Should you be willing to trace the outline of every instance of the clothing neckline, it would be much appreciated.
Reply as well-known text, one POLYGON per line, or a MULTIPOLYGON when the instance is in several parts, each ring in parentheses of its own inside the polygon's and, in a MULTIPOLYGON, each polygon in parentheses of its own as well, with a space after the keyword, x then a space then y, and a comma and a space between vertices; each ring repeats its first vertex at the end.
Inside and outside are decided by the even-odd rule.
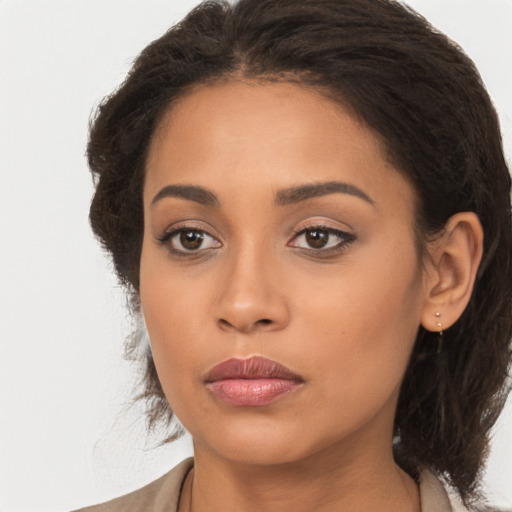
MULTIPOLYGON (((444 486, 438 477, 430 469, 424 468, 419 472, 419 483, 420 505, 421 512, 451 512, 453 511, 448 494, 444 486)), ((175 469, 181 473, 181 480, 174 509, 169 509, 177 512, 182 490, 185 482, 190 472, 194 466, 194 458, 190 457, 185 459, 172 470, 174 473, 175 469)))

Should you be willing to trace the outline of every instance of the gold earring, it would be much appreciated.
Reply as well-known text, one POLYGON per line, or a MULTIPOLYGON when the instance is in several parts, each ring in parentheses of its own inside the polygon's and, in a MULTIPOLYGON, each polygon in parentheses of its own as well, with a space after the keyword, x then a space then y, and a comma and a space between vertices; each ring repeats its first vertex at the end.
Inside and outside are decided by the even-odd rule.
MULTIPOLYGON (((442 351, 443 341, 443 333, 442 324, 439 320, 436 322, 436 326, 439 328, 438 333, 438 343, 437 352, 438 356, 442 351)), ((435 316, 438 320, 441 317, 441 316, 440 312, 435 311, 435 316)))

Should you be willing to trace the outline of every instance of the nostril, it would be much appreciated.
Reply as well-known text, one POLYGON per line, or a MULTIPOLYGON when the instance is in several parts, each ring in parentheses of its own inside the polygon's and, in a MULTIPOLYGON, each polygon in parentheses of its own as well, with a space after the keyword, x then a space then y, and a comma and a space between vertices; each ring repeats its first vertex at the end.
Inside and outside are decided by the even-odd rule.
POLYGON ((219 319, 219 324, 223 327, 230 327, 232 326, 227 320, 223 319, 219 319))
POLYGON ((221 318, 218 321, 218 325, 225 330, 229 330, 233 329, 248 332, 262 327, 274 325, 274 321, 266 318, 260 319, 254 322, 250 322, 246 324, 243 322, 231 322, 225 319, 221 318))

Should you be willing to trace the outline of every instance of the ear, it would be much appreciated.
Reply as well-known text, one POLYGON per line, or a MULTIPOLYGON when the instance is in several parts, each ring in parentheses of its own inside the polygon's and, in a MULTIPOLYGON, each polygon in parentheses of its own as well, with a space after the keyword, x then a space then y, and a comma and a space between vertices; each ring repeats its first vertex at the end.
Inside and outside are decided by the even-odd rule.
POLYGON ((453 325, 462 314, 471 297, 477 271, 482 257, 483 247, 483 230, 477 214, 471 212, 462 212, 454 215, 449 219, 440 237, 429 243, 429 250, 430 260, 425 262, 426 270, 426 292, 421 321, 422 326, 429 331, 442 331, 453 325))

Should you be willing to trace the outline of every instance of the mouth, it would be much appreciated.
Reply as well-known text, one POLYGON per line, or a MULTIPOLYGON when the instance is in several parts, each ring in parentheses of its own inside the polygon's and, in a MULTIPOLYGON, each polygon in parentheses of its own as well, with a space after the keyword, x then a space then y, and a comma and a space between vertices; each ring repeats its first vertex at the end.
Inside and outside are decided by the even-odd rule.
POLYGON ((304 379, 281 364, 261 356, 255 356, 247 359, 232 358, 224 361, 212 368, 205 377, 204 382, 207 388, 217 398, 228 405, 249 407, 267 405, 302 387, 304 379))

